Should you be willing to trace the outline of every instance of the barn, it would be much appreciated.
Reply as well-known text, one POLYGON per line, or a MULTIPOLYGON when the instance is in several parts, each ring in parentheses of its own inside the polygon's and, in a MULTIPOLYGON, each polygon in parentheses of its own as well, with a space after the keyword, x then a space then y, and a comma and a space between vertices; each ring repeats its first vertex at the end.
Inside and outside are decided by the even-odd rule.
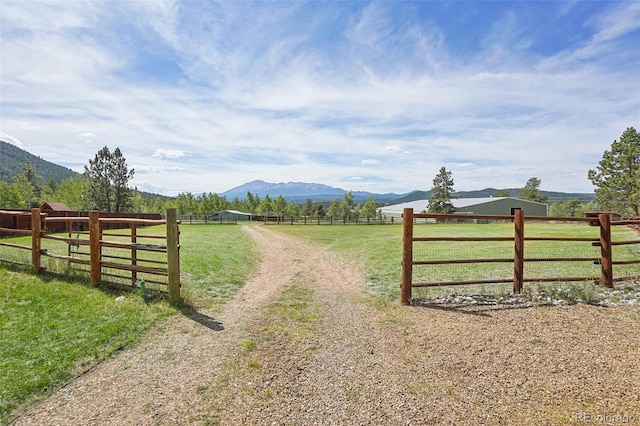
MULTIPOLYGON (((512 215, 514 210, 520 209, 524 210, 526 215, 531 216, 548 216, 548 204, 510 197, 489 197, 487 198, 466 198, 452 199, 451 202, 455 208, 457 213, 462 213, 484 215, 512 215)), ((428 200, 418 200, 400 204, 386 206, 381 208, 383 216, 390 217, 400 217, 405 208, 412 208, 416 214, 427 210, 428 200)))

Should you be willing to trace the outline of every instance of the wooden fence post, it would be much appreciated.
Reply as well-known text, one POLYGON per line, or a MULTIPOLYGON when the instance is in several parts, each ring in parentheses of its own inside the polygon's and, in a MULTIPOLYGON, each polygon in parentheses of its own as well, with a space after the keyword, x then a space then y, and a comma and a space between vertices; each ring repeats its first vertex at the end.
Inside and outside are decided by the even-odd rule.
POLYGON ((520 209, 514 211, 514 226, 515 230, 514 237, 514 266, 513 289, 513 293, 521 293, 523 289, 524 271, 524 211, 520 209))
POLYGON ((100 243, 101 237, 101 232, 99 218, 99 212, 94 210, 89 212, 89 218, 90 260, 90 279, 91 283, 94 287, 99 285, 101 280, 101 247, 100 243))
POLYGON ((131 264, 133 267, 131 273, 132 286, 137 282, 137 271, 134 269, 137 265, 137 251, 136 247, 137 239, 137 226, 134 222, 129 226, 131 226, 131 241, 132 245, 131 250, 131 257, 132 261, 131 264))
POLYGON ((599 217, 600 235, 601 257, 601 276, 603 285, 608 288, 613 288, 612 250, 611 239, 611 216, 607 213, 601 213, 597 216, 599 217))
POLYGON ((175 306, 181 304, 180 283, 180 267, 179 244, 179 232, 175 207, 166 210, 167 253, 168 282, 169 298, 169 303, 175 306))
POLYGON ((402 266, 401 299, 401 305, 409 305, 412 294, 412 277, 413 255, 413 229, 414 221, 412 208, 405 208, 403 211, 403 243, 402 266))
POLYGON ((36 273, 40 271, 41 267, 41 210, 38 208, 33 208, 31 211, 31 225, 32 247, 31 251, 32 255, 32 270, 36 273))

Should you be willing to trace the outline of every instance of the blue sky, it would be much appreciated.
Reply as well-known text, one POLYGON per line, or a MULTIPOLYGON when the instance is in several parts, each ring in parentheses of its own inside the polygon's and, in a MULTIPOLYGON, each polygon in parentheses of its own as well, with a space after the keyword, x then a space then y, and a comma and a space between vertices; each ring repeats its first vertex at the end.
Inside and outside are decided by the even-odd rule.
POLYGON ((316 182, 353 190, 401 193, 416 189, 428 190, 440 166, 452 171, 456 190, 522 187, 530 177, 540 178, 543 190, 590 192, 594 189, 586 176, 627 127, 640 128, 640 2, 636 1, 420 1, 251 2, 239 1, 0 1, 0 137, 50 161, 78 171, 104 146, 120 148, 136 175, 131 183, 140 189, 163 194, 221 192, 251 180, 316 182))

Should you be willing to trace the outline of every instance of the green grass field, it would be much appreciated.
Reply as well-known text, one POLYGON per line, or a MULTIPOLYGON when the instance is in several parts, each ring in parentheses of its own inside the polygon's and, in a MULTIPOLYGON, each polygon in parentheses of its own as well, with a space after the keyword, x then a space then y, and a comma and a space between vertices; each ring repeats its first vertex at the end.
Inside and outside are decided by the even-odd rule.
MULTIPOLYGON (((382 300, 399 300, 399 284, 401 280, 402 225, 371 226, 363 225, 306 226, 272 225, 272 229, 312 241, 346 256, 368 276, 374 298, 382 300)), ((500 242, 416 242, 414 246, 414 260, 495 258, 513 259, 513 241, 500 242)), ((451 281, 477 279, 511 278, 513 274, 513 263, 489 263, 479 264, 415 266, 413 281, 451 281)), ((513 223, 465 224, 440 224, 418 224, 414 229, 414 236, 513 237, 513 223)), ((599 249, 587 242, 527 241, 525 245, 525 257, 599 257, 599 249)), ((587 262, 525 262, 525 276, 533 278, 580 276, 600 277, 600 266, 587 262)), ((525 233, 526 237, 558 237, 599 238, 599 229, 585 224, 570 223, 564 224, 534 222, 526 222, 525 233)), ((414 289, 414 297, 430 296, 449 292, 464 293, 503 293, 511 291, 512 285, 487 284, 474 286, 438 287, 414 289)), ((614 260, 640 259, 640 245, 614 247, 614 260)), ((612 241, 639 239, 629 228, 617 226, 612 228, 612 241)), ((615 276, 640 275, 638 264, 614 267, 615 276)))
MULTIPOLYGON (((75 281, 58 276, 29 274, 28 267, 17 267, 0 262, 0 372, 0 423, 4 424, 29 404, 54 390, 69 380, 102 360, 120 348, 135 342, 138 337, 160 319, 177 312, 161 299, 146 303, 137 292, 127 293, 90 287, 87 275, 77 276, 75 281), (124 303, 116 303, 115 298, 122 295, 126 298, 124 303)), ((237 226, 194 226, 181 226, 181 257, 182 283, 188 290, 190 300, 195 307, 204 306, 214 310, 231 297, 244 283, 259 259, 248 236, 237 226)), ((30 252, 0 246, 0 258, 30 264, 30 252)), ((55 259, 44 259, 44 266, 58 272, 64 272, 66 262, 55 259)), ((62 255, 66 250, 66 244, 47 240, 44 246, 62 255)), ((30 238, 22 237, 2 240, 25 245, 30 245, 30 238)), ((162 234, 164 227, 151 227, 140 231, 153 235, 162 234)))
MULTIPOLYGON (((26 268, 9 268, 0 263, 0 372, 0 422, 6 422, 26 405, 54 389, 122 347, 132 343, 156 321, 177 312, 160 299, 146 304, 139 294, 117 292, 89 286, 87 277, 73 281, 47 275, 31 275, 26 268), (125 303, 117 304, 115 298, 125 293, 125 303)), ((259 256, 250 238, 237 225, 181 225, 181 278, 192 307, 205 307, 214 311, 220 307, 242 287, 259 262, 259 256)), ((371 299, 382 304, 398 302, 402 251, 402 225, 283 225, 269 225, 270 229, 311 241, 344 256, 363 272, 369 281, 371 299)), ((512 243, 416 243, 415 256, 422 259, 481 257, 513 257, 512 243)), ((426 224, 416 226, 415 236, 512 236, 512 223, 488 224, 426 224)), ((512 263, 456 267, 416 268, 418 279, 447 279, 479 277, 511 276, 512 263)), ((527 242, 526 256, 597 256, 598 250, 585 243, 527 242)), ((597 229, 585 225, 526 223, 526 236, 554 236, 597 237, 597 229)), ((598 274, 598 267, 588 262, 581 264, 553 264, 542 262, 526 273, 570 275, 598 274)), ((449 288, 415 289, 414 298, 445 292, 510 292, 510 285, 486 285, 449 288)), ((640 259, 640 245, 614 247, 614 260, 640 259)), ((0 258, 30 264, 30 252, 0 247, 0 258)), ((639 238, 625 227, 613 227, 613 241, 639 238)), ((65 262, 47 259, 47 269, 64 271, 65 262)), ((638 265, 614 268, 615 274, 638 273, 638 265)), ((66 251, 65 243, 46 241, 46 248, 60 252, 66 251)), ((150 227, 139 232, 157 235, 164 231, 164 227, 150 227)), ((4 240, 29 245, 29 237, 4 240)))
POLYGON ((146 305, 140 296, 127 294, 123 303, 114 301, 119 294, 89 287, 84 283, 66 281, 44 275, 36 276, 0 267, 0 372, 0 422, 5 423, 18 409, 53 390, 97 363, 118 349, 135 341, 141 333, 157 321, 173 312, 164 301, 146 305))

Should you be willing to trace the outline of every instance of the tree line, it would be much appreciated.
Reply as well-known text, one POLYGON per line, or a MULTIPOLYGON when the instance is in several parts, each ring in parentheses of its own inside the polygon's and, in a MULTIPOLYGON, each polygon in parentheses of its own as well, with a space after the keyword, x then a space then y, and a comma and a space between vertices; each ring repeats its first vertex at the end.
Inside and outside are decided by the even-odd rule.
MULTIPOLYGON (((44 184, 31 163, 23 163, 19 174, 10 182, 0 181, 0 209, 27 209, 40 206, 45 201, 63 202, 72 210, 85 211, 93 209, 110 212, 162 212, 169 208, 176 208, 179 215, 204 215, 216 213, 223 210, 235 210, 263 216, 292 217, 308 216, 350 220, 359 217, 379 217, 380 213, 375 197, 370 197, 364 204, 356 204, 351 191, 347 192, 340 201, 336 198, 329 203, 314 202, 309 200, 302 204, 287 200, 281 195, 274 198, 266 195, 261 199, 257 194, 247 193, 245 198, 229 200, 223 195, 208 192, 197 196, 187 191, 174 198, 141 194, 137 189, 129 187, 129 182, 134 175, 134 170, 127 167, 126 160, 118 147, 112 152, 105 145, 86 166, 83 174, 71 177, 58 182, 51 178, 44 184)), ((549 215, 554 216, 583 216, 585 211, 610 211, 629 216, 639 216, 640 192, 640 136, 634 127, 625 130, 619 140, 614 140, 610 150, 605 151, 601 160, 596 168, 588 171, 587 176, 595 187, 596 199, 586 204, 578 199, 549 204, 549 215)), ((452 173, 443 166, 433 180, 432 194, 425 209, 432 213, 451 213, 456 210, 451 202, 455 195, 452 173)), ((540 190, 541 180, 532 176, 518 193, 517 198, 545 203, 549 200, 540 190)), ((493 196, 509 196, 508 190, 499 190, 493 196)))
POLYGON ((267 195, 263 198, 248 191, 244 200, 237 197, 229 201, 225 196, 210 192, 197 195, 188 192, 180 193, 176 198, 143 195, 135 188, 129 188, 128 184, 134 175, 134 169, 129 169, 119 147, 112 152, 105 145, 84 168, 84 173, 58 182, 50 178, 44 186, 32 163, 23 163, 20 171, 11 183, 0 181, 0 209, 26 209, 38 207, 46 201, 63 203, 72 210, 77 211, 98 210, 108 212, 164 212, 168 208, 176 208, 178 215, 204 215, 213 214, 223 210, 238 210, 252 215, 286 217, 324 217, 349 220, 359 217, 376 218, 378 205, 375 198, 371 197, 363 204, 356 204, 351 191, 345 193, 341 202, 335 199, 330 203, 314 202, 310 199, 301 204, 286 200, 282 195, 272 198, 267 195))

